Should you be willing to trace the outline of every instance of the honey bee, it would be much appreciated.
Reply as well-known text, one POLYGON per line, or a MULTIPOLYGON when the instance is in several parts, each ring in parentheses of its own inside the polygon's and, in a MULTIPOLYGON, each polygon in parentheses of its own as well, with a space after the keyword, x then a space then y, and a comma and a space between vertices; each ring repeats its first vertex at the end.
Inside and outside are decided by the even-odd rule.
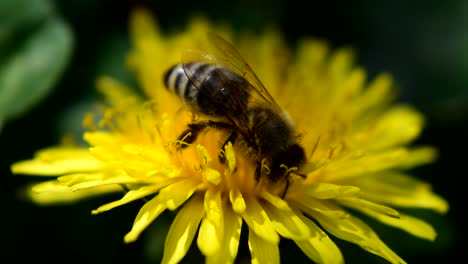
MULTIPOLYGON (((178 139, 188 144, 180 144, 180 149, 195 141, 200 132, 209 127, 227 131, 228 135, 221 149, 222 151, 228 142, 234 143, 239 142, 256 166, 255 176, 257 181, 263 176, 274 182, 286 179, 286 186, 283 196, 285 195, 289 182, 290 173, 299 169, 304 165, 306 158, 304 150, 298 143, 298 136, 288 113, 281 109, 250 67, 234 47, 218 35, 211 33, 208 37, 209 43, 214 48, 212 54, 202 53, 183 57, 183 62, 170 68, 164 76, 164 82, 167 89, 178 96, 189 108, 192 112, 208 115, 212 120, 197 121, 191 122, 178 139)), ((224 158, 220 152, 220 161, 224 163, 224 158)), ((298 176, 304 177, 296 172, 298 176)))

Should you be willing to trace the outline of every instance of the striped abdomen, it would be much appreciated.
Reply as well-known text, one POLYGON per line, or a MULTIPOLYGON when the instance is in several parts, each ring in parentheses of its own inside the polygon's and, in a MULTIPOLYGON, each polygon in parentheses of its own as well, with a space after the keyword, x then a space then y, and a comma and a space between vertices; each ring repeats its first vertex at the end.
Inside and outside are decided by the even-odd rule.
POLYGON ((193 109, 209 115, 219 116, 224 114, 228 111, 240 112, 241 108, 247 107, 247 103, 249 96, 248 88, 248 83, 244 78, 233 72, 225 68, 209 64, 197 63, 191 63, 186 65, 178 64, 170 68, 166 73, 164 77, 164 82, 167 89, 179 97, 182 101, 193 109))

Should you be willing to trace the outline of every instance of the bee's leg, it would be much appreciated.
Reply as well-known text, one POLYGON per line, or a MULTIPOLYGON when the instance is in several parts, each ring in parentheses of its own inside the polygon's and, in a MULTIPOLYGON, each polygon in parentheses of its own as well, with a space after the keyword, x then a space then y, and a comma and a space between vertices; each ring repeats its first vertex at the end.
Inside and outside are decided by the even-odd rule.
POLYGON ((289 177, 286 181, 286 185, 284 190, 281 196, 281 199, 284 199, 285 196, 289 187, 290 183, 290 179, 289 177))
POLYGON ((230 134, 223 144, 221 148, 221 150, 218 156, 220 163, 224 164, 226 160, 225 153, 224 155, 225 148, 229 141, 230 142, 232 143, 230 144, 234 144, 237 138, 237 133, 233 132, 230 133, 230 134))
POLYGON ((258 183, 259 181, 261 176, 264 175, 270 175, 271 172, 270 167, 270 160, 266 158, 263 158, 261 161, 257 162, 257 164, 255 172, 255 178, 258 183))
POLYGON ((183 132, 181 134, 178 138, 178 143, 179 141, 178 147, 179 149, 183 149, 189 146, 189 144, 193 143, 196 139, 201 131, 208 127, 226 129, 231 129, 232 125, 228 123, 212 121, 213 120, 205 120, 207 121, 203 121, 196 123, 188 124, 188 128, 183 132))
MULTIPOLYGON (((291 177, 288 177, 286 181, 286 185, 284 190, 281 196, 281 197, 283 200, 285 196, 290 185, 290 183, 291 177)), ((304 179, 306 178, 306 175, 300 174, 296 174, 298 173, 294 174, 297 175, 304 179)))

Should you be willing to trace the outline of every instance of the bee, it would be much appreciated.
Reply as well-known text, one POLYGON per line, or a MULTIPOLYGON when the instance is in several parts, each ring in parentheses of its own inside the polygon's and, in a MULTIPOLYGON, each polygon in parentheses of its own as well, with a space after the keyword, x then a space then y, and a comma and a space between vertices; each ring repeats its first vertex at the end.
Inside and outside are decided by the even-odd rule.
MULTIPOLYGON (((206 128, 212 128, 226 130, 228 135, 221 149, 222 150, 228 142, 240 142, 256 165, 255 176, 257 181, 263 176, 274 182, 286 180, 286 186, 283 196, 285 195, 289 182, 290 173, 299 169, 303 166, 306 160, 304 149, 298 144, 298 137, 291 119, 286 111, 281 109, 250 67, 234 47, 218 35, 212 33, 208 35, 209 44, 214 48, 212 53, 190 53, 184 57, 182 63, 173 66, 164 74, 164 82, 167 90, 175 94, 188 106, 191 111, 209 116, 209 120, 191 122, 178 139, 188 144, 179 144, 180 148, 184 148, 196 140, 197 136, 206 128)), ((220 162, 226 162, 220 150, 220 162)), ((306 176, 294 173, 302 177, 306 176)))

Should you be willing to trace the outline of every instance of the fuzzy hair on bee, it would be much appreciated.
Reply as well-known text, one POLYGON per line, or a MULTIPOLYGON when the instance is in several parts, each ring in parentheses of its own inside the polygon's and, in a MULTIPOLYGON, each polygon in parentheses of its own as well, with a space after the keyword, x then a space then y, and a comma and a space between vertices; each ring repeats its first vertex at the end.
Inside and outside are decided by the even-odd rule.
MULTIPOLYGON (((255 176, 258 181, 263 176, 273 182, 286 181, 286 186, 284 195, 289 185, 289 177, 292 170, 301 177, 300 170, 305 163, 306 157, 303 147, 298 143, 298 136, 289 115, 278 105, 251 68, 234 47, 218 35, 212 33, 207 35, 209 43, 214 48, 212 53, 192 53, 182 58, 182 62, 171 67, 164 76, 164 82, 167 90, 177 96, 191 111, 201 113, 213 118, 207 120, 194 122, 187 125, 187 129, 178 138, 185 143, 180 145, 182 149, 189 146, 203 130, 210 127, 227 131, 228 135, 221 149, 229 142, 233 143, 240 142, 247 147, 256 164, 255 176), (267 165, 268 170, 261 169, 267 165)), ((220 154, 220 161, 224 163, 224 158, 220 154)))

